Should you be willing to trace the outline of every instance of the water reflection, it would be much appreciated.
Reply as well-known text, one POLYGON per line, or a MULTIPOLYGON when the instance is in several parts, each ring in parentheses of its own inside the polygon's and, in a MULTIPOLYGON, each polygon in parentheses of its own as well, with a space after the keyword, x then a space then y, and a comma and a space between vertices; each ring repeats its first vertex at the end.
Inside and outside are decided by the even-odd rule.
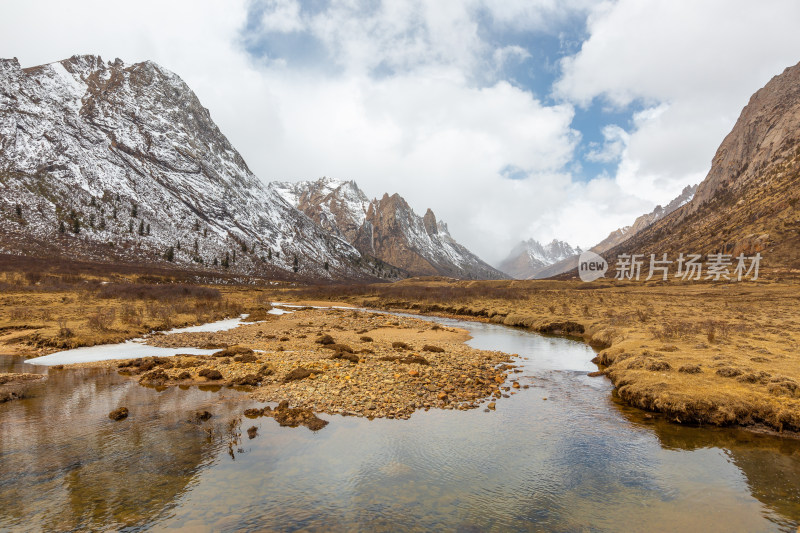
POLYGON ((769 435, 724 428, 702 428, 672 424, 660 418, 646 419, 641 412, 620 403, 620 409, 630 421, 652 430, 664 449, 679 451, 697 451, 705 449, 720 449, 731 463, 737 467, 743 475, 750 494, 764 505, 770 511, 765 515, 793 532, 800 517, 800 442, 794 439, 780 439, 769 435))
MULTIPOLYGON (((68 530, 73 528, 106 529, 148 522, 173 504, 180 494, 189 488, 198 471, 214 462, 225 439, 224 417, 233 409, 227 398, 197 390, 187 391, 172 389, 160 393, 103 370, 49 370, 48 381, 29 389, 30 398, 0 405, 0 457, 3 461, 0 476, 0 501, 4 502, 0 516, 0 528, 21 529, 68 530), (212 408, 219 416, 204 424, 190 422, 197 408, 212 408), (132 413, 126 421, 113 422, 106 416, 112 409, 125 405, 132 413)), ((21 363, 6 360, 0 371, 19 370, 21 363)), ((34 367, 33 371, 48 372, 45 367, 34 367)), ((31 372, 30 364, 23 368, 31 372)))
POLYGON ((203 530, 441 530, 658 530, 793 531, 799 522, 800 443, 735 430, 694 428, 673 425, 616 402, 607 379, 586 377, 592 353, 584 344, 491 325, 449 322, 472 330, 474 346, 519 353, 522 372, 514 377, 529 388, 498 402, 497 412, 420 411, 407 421, 324 416, 332 422, 321 432, 279 427, 271 417, 233 423, 235 436, 255 424, 259 436, 229 444, 228 422, 250 404, 235 392, 170 389, 160 392, 142 387, 113 374, 52 370, 46 394, 0 406, 0 501, 6 502, 0 514, 0 528, 46 529, 139 527, 203 530), (187 420, 198 407, 215 413, 212 433, 187 420), (131 408, 131 418, 119 424, 106 419, 107 413, 122 404, 131 408))

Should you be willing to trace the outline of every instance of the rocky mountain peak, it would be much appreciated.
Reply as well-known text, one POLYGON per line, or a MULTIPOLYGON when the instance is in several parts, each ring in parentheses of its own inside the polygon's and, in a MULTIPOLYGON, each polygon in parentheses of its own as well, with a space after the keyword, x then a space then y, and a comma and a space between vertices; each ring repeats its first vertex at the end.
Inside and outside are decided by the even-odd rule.
POLYGON ((505 276, 482 261, 452 238, 445 223, 437 220, 432 210, 428 209, 422 217, 416 214, 404 198, 397 193, 385 193, 378 199, 369 200, 353 181, 341 182, 325 178, 321 180, 292 183, 272 183, 272 188, 334 234, 341 235, 363 254, 373 256, 383 264, 376 267, 393 272, 404 272, 415 275, 442 275, 464 278, 501 278, 505 276), (323 182, 328 194, 317 194, 311 193, 320 189, 323 182))
POLYGON ((713 158, 711 170, 698 188, 695 201, 690 207, 689 212, 697 211, 700 205, 711 200, 714 196, 727 190, 734 193, 756 180, 763 172, 763 165, 786 160, 798 143, 798 125, 800 121, 800 62, 774 77, 761 89, 754 93, 740 115, 732 130, 724 139, 713 158))
POLYGON ((796 268, 800 266, 800 235, 796 228, 800 226, 800 195, 796 192, 800 170, 800 62, 773 78, 750 98, 731 131, 722 142, 713 159, 710 171, 698 187, 692 200, 608 251, 612 257, 622 253, 724 253, 733 255, 763 253, 765 267, 796 268))
POLYGON ((434 235, 438 233, 438 226, 436 218, 432 210, 429 207, 423 217, 423 223, 425 228, 429 235, 434 235))
POLYGON ((0 186, 0 248, 17 253, 75 255, 87 258, 133 262, 152 262, 219 271, 354 278, 368 275, 358 263, 360 253, 344 239, 321 228, 255 177, 188 86, 178 76, 150 61, 127 65, 121 60, 105 63, 99 56, 85 55, 22 70, 15 59, 0 60, 0 186), (23 217, 2 216, 15 210, 19 204, 23 217))

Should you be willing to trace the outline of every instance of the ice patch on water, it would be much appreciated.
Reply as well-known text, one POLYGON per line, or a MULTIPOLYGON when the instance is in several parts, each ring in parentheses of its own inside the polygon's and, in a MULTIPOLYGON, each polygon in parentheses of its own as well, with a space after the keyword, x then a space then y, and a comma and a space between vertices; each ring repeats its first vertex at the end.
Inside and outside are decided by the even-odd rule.
POLYGON ((44 356, 26 360, 26 363, 49 366, 60 364, 70 364, 118 359, 131 359, 145 357, 170 357, 178 354, 201 355, 209 355, 218 350, 191 348, 167 348, 145 345, 142 340, 130 340, 122 343, 78 348, 59 352, 44 356))
MULTIPOLYGON (((27 363, 50 366, 61 364, 70 364, 118 359, 131 359, 145 357, 170 357, 178 354, 201 355, 209 355, 218 350, 183 347, 170 348, 150 346, 145 343, 147 338, 137 338, 120 343, 77 348, 54 353, 49 355, 26 360, 27 363)), ((182 333, 227 331, 238 327, 246 315, 241 315, 240 317, 218 321, 196 326, 176 328, 163 333, 167 335, 182 333)))

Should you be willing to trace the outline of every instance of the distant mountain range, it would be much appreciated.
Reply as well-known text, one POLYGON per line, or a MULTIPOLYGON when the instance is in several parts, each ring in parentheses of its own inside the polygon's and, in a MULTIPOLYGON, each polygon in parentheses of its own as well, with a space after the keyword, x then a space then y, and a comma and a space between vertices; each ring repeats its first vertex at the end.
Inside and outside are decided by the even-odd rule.
MULTIPOLYGON (((685 187, 679 195, 663 207, 658 205, 649 213, 637 217, 633 224, 613 231, 601 242, 589 248, 590 251, 601 254, 633 237, 654 223, 691 201, 697 189, 697 185, 685 187)), ((538 280, 559 275, 577 268, 580 250, 576 250, 575 254, 553 262, 549 265, 538 270, 535 276, 538 280)))
MULTIPOLYGON (((499 269, 516 279, 543 279, 561 274, 577 268, 578 258, 583 251, 579 246, 574 248, 567 243, 556 239, 545 246, 531 239, 516 245, 507 258, 498 265, 499 269)), ((652 212, 639 216, 633 224, 613 231, 601 242, 589 249, 599 255, 629 239, 662 218, 691 201, 698 185, 684 187, 680 195, 663 207, 659 205, 652 212)))
POLYGON ((106 63, 98 56, 74 56, 64 61, 23 69, 15 58, 0 60, 0 253, 156 265, 182 269, 287 278, 358 280, 396 279, 421 273, 471 278, 503 277, 452 239, 430 210, 424 217, 417 217, 403 199, 396 195, 369 202, 354 183, 328 180, 268 186, 256 177, 212 120, 210 114, 180 77, 149 61, 130 65, 118 60, 106 63))
MULTIPOLYGON (((179 77, 151 62, 128 65, 119 60, 106 63, 98 56, 75 56, 55 63, 22 69, 17 59, 0 59, 0 253, 156 265, 178 269, 296 279, 361 280, 395 280, 414 275, 438 275, 470 279, 550 277, 574 270, 580 250, 558 240, 545 245, 532 240, 519 243, 496 270, 453 239, 446 225, 429 209, 420 217, 398 193, 370 200, 354 182, 326 179, 265 185, 250 170, 188 86, 179 77)), ((753 96, 715 155, 710 172, 698 187, 686 187, 676 199, 614 232, 591 249, 613 259, 619 253, 765 253, 764 263, 777 268, 800 268, 800 186, 800 64, 775 77, 753 96)))
POLYGON ((354 181, 339 181, 325 177, 316 180, 292 183, 276 181, 269 186, 327 231, 351 244, 363 254, 374 256, 385 263, 384 268, 394 268, 409 275, 438 275, 468 279, 500 279, 508 277, 487 264, 451 237, 446 224, 437 220, 432 210, 428 209, 423 217, 416 214, 401 196, 384 194, 382 198, 370 200, 354 181))
POLYGON ((520 242, 498 266, 498 269, 516 279, 536 279, 540 273, 552 265, 582 252, 579 247, 574 248, 566 242, 555 239, 548 244, 544 245, 533 239, 520 242))

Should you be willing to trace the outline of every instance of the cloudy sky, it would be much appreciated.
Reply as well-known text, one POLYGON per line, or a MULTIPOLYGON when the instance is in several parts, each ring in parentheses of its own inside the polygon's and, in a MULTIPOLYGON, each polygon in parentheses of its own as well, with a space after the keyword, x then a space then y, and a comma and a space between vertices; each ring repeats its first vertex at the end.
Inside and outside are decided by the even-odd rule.
POLYGON ((323 0, 129 1, 11 2, 0 3, 0 54, 30 66, 90 53, 130 63, 150 59, 177 73, 192 87, 254 172, 264 181, 309 179, 324 176, 355 180, 370 197, 398 191, 419 214, 429 207, 448 223, 454 237, 494 264, 520 239, 561 240, 587 247, 706 176, 712 156, 752 93, 785 68, 800 61, 800 3, 795 0, 497 0, 323 0))

